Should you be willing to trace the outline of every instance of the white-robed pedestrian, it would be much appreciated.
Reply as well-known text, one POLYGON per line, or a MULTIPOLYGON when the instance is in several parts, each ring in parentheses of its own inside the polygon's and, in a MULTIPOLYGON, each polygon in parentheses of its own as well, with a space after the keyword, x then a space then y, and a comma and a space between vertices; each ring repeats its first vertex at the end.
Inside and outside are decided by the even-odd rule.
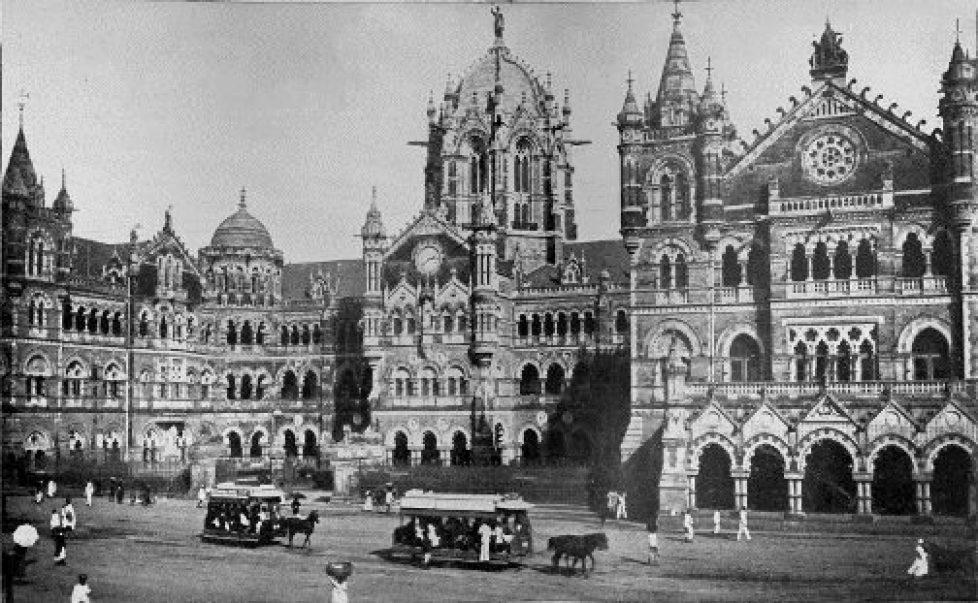
POLYGON ((57 490, 57 485, 53 479, 47 482, 47 498, 54 498, 57 490))
POLYGON ((687 509, 684 513, 683 523, 683 527, 685 531, 685 542, 692 542, 695 534, 693 524, 693 520, 692 516, 691 511, 687 509))
POLYGON ((491 537, 493 532, 492 528, 489 524, 484 522, 480 526, 478 529, 478 534, 480 538, 480 554, 479 561, 490 561, 490 547, 491 537))
POLYGON ((365 494, 363 505, 363 511, 368 512, 373 512, 373 494, 371 490, 367 490, 365 494))
POLYGON ((204 486, 202 485, 198 488, 197 499, 197 508, 202 508, 206 506, 207 500, 207 492, 204 486))
POLYGON ((739 514, 739 520, 738 524, 737 541, 741 540, 742 534, 748 541, 752 540, 748 529, 747 518, 747 511, 746 507, 741 507, 739 514))
POLYGON ((84 492, 86 499, 86 505, 91 508, 92 502, 95 489, 92 481, 88 481, 85 487, 84 492))
POLYGON ((65 502, 61 510, 61 524, 64 529, 70 531, 74 531, 75 527, 76 527, 77 517, 70 497, 66 497, 65 502))
POLYGON ((925 577, 929 571, 929 558, 928 554, 924 548, 924 542, 922 539, 918 539, 916 547, 916 557, 907 572, 911 576, 915 578, 925 577))
POLYGON ((616 519, 627 519, 627 513, 626 492, 619 492, 617 498, 616 519))
POLYGON ((720 534, 721 528, 721 515, 719 510, 715 510, 713 514, 713 534, 720 534))

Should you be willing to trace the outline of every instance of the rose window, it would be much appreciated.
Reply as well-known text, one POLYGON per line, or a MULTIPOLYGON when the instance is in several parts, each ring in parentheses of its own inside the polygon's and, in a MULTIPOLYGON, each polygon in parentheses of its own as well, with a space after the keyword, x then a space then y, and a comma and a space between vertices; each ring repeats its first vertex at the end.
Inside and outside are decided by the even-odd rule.
POLYGON ((832 133, 817 137, 808 144, 804 152, 803 161, 805 169, 810 178, 822 184, 835 184, 841 182, 851 176, 855 169, 857 155, 854 144, 846 138, 838 134, 832 133))

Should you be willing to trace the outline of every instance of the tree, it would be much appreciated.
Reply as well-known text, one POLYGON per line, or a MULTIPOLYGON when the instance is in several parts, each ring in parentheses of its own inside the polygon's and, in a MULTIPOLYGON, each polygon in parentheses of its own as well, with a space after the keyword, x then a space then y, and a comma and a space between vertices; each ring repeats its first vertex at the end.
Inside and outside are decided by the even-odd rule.
MULTIPOLYGON (((574 369, 570 386, 564 392, 552 417, 553 421, 566 421, 566 416, 571 418, 570 427, 572 432, 582 431, 590 436, 592 444, 590 457, 587 461, 589 468, 588 480, 589 498, 591 505, 603 504, 606 491, 622 489, 621 445, 631 419, 630 384, 630 358, 627 350, 617 350, 612 352, 585 352, 574 369)), ((556 424, 552 424, 551 429, 557 428, 556 424)))

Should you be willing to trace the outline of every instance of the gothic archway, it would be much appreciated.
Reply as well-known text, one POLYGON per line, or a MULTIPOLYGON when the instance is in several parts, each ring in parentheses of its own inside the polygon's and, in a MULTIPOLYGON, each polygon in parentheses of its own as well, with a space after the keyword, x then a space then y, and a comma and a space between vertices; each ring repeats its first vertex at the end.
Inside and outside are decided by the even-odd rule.
POLYGON ((242 445, 241 436, 235 431, 230 431, 227 435, 227 440, 229 452, 229 456, 232 458, 240 458, 243 456, 242 451, 242 445))
POLYGON ((458 431, 452 436, 452 447, 450 455, 450 464, 454 466, 461 465, 468 465, 470 462, 467 437, 464 432, 458 431))
POLYGON ((969 511, 969 498, 972 485, 973 475, 972 459, 967 450, 955 444, 948 444, 943 447, 934 459, 933 481, 931 483, 931 503, 934 514, 947 515, 967 515, 969 511))
POLYGON ((750 463, 750 472, 747 485, 747 494, 748 506, 752 509, 763 511, 788 511, 788 483, 784 476, 785 470, 785 460, 776 448, 767 444, 761 444, 754 451, 750 463))
POLYGON ((298 449, 295 434, 290 428, 284 432, 284 443, 283 447, 286 457, 290 458, 294 458, 298 456, 298 449))
POLYGON ((803 510, 807 512, 840 513, 854 512, 856 506, 856 487, 852 476, 853 466, 853 459, 843 445, 833 440, 823 439, 813 445, 806 460, 803 488, 803 510))
POLYGON ((731 474, 731 460, 725 449, 717 444, 709 444, 701 450, 699 461, 699 473, 696 479, 696 505, 701 508, 724 509, 734 509, 734 481, 731 474))
POLYGON ((303 458, 309 459, 314 458, 318 458, 319 454, 319 448, 316 434, 312 429, 307 429, 304 433, 303 454, 303 458))
POLYGON ((262 456, 262 440, 263 432, 257 431, 251 436, 251 443, 249 452, 249 456, 253 458, 258 458, 262 456))
POLYGON ((437 445, 437 437, 432 431, 426 431, 423 436, 422 440, 421 463, 428 465, 436 465, 440 464, 440 454, 437 445))
POLYGON ((900 446, 889 445, 882 448, 876 455, 873 465, 872 500, 872 508, 874 513, 883 514, 911 514, 915 512, 914 485, 912 477, 913 469, 912 460, 900 446))

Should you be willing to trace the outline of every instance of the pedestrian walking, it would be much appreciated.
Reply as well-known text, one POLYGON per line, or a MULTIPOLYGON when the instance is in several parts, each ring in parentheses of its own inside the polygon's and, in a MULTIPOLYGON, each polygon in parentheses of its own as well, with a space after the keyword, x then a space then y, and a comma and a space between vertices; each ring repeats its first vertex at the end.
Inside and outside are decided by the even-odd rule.
POLYGON ((35 489, 34 496, 34 504, 38 505, 42 504, 44 497, 44 488, 40 483, 35 489))
POLYGON ((87 583, 88 578, 86 574, 80 574, 78 577, 78 581, 75 585, 72 591, 70 603, 90 603, 91 588, 87 583))
POLYGON ((56 494, 57 488, 56 482, 52 479, 47 482, 47 498, 54 498, 56 494))
POLYGON ((373 494, 371 490, 367 490, 364 497, 363 507, 363 511, 368 512, 373 512, 373 494))
POLYGON ((646 529, 648 534, 648 551, 649 565, 658 565, 659 561, 659 553, 657 533, 657 517, 654 513, 650 514, 646 525, 646 529))
POLYGON ((61 522, 62 528, 69 532, 75 530, 77 519, 73 505, 70 497, 66 497, 65 502, 61 510, 61 522))
POLYGON ((62 521, 60 512, 56 509, 52 509, 52 513, 49 522, 49 528, 52 532, 57 529, 60 529, 62 525, 62 521))
POLYGON ((720 534, 721 528, 720 529, 721 521, 721 515, 718 509, 713 512, 713 534, 716 535, 720 534))
POLYGON ((86 505, 91 508, 92 502, 95 489, 93 482, 90 479, 86 484, 84 492, 86 499, 86 505))
POLYGON ((202 484, 199 488, 197 496, 197 503, 196 507, 201 508, 205 506, 207 499, 207 495, 205 487, 202 484))
POLYGON ((480 539, 480 551, 479 562, 485 562, 490 560, 490 542, 493 530, 492 529, 488 522, 483 522, 478 528, 477 533, 480 539))
POLYGON ((66 565, 66 545, 67 535, 65 530, 61 527, 57 527, 52 530, 52 536, 54 543, 54 561, 56 565, 66 565))
POLYGON ((737 536, 737 540, 740 541, 742 535, 745 536, 746 540, 750 542, 751 538, 748 528, 747 519, 747 508, 745 506, 740 509, 737 536))
POLYGON ((293 499, 291 504, 291 508, 294 515, 298 515, 300 508, 301 504, 297 495, 293 499))
POLYGON ((385 493, 385 497, 386 513, 390 513, 393 502, 393 494, 392 487, 388 486, 385 493))
POLYGON ((916 553, 916 557, 907 572, 907 574, 914 578, 921 578, 929 574, 929 556, 924 547, 924 543, 923 539, 918 539, 917 544, 915 549, 916 553))
POLYGON ((695 534, 693 524, 693 518, 690 510, 688 508, 684 513, 683 523, 683 527, 685 531, 685 540, 688 544, 692 542, 695 534))
POLYGON ((616 519, 620 520, 627 519, 627 513, 626 492, 622 492, 618 493, 617 499, 616 514, 616 519))

